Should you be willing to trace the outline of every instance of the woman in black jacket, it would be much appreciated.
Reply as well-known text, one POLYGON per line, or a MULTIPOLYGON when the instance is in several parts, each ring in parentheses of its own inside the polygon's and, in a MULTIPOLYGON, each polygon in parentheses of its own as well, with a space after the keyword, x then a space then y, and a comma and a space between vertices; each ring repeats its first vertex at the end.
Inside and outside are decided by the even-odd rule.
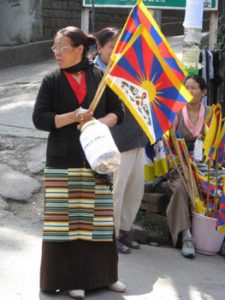
POLYGON ((33 117, 34 124, 38 129, 49 131, 46 160, 46 167, 44 171, 45 185, 44 219, 41 270, 40 286, 42 291, 56 292, 61 291, 67 292, 71 297, 78 299, 84 298, 85 290, 107 287, 115 291, 122 292, 126 289, 122 282, 118 281, 117 270, 118 257, 115 243, 113 221, 113 208, 112 195, 105 178, 95 173, 90 167, 86 159, 79 140, 80 132, 79 128, 93 117, 111 127, 122 121, 124 116, 124 112, 121 104, 116 95, 107 87, 94 113, 88 109, 103 75, 86 56, 90 45, 95 43, 95 38, 86 34, 78 28, 70 26, 59 30, 55 35, 52 49, 59 68, 44 77, 34 106, 33 117), (79 107, 86 108, 85 112, 79 107))

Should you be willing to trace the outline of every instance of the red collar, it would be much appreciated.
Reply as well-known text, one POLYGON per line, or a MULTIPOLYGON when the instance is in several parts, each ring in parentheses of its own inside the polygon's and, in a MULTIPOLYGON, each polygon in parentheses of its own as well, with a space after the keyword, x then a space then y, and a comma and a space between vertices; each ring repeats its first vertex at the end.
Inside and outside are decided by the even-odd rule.
POLYGON ((76 80, 72 75, 73 74, 64 71, 64 73, 68 81, 76 96, 79 103, 80 104, 82 104, 86 95, 86 79, 85 72, 82 72, 81 82, 79 84, 76 80))

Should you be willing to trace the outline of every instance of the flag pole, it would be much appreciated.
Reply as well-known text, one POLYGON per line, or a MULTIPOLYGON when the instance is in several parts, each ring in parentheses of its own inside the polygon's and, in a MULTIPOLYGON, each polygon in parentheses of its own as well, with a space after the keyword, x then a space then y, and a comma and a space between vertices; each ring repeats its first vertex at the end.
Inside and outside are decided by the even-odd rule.
MULTIPOLYGON (((103 77, 99 85, 94 98, 91 103, 89 107, 93 112, 97 106, 104 91, 106 87, 105 79, 108 74, 111 67, 113 63, 113 59, 110 59, 109 63, 108 64, 103 77)), ((118 43, 122 36, 129 18, 132 13, 132 12, 134 9, 134 7, 138 6, 144 0, 137 0, 136 4, 135 5, 131 11, 123 28, 121 32, 115 45, 112 53, 111 56, 112 57, 116 54, 114 53, 118 43)))
MULTIPOLYGON (((193 193, 194 200, 195 198, 196 197, 200 199, 202 199, 202 198, 199 192, 196 182, 195 177, 194 177, 192 168, 189 155, 186 143, 185 142, 184 148, 184 152, 186 161, 188 166, 190 178, 191 186, 193 193)), ((192 205, 195 210, 196 206, 195 200, 193 204, 192 202, 192 205)))
POLYGON ((206 215, 209 215, 210 214, 209 207, 209 180, 210 182, 209 175, 209 170, 210 166, 209 168, 210 160, 208 160, 207 165, 207 180, 208 184, 207 189, 207 198, 206 196, 207 210, 206 215))
MULTIPOLYGON (((177 153, 183 170, 184 176, 182 174, 174 158, 174 163, 179 175, 180 175, 183 183, 190 198, 191 202, 193 208, 195 208, 195 199, 193 195, 193 193, 191 193, 192 189, 192 187, 190 181, 189 181, 191 174, 189 174, 187 166, 186 167, 178 144, 175 135, 173 128, 171 126, 170 131, 170 133, 172 137, 172 140, 174 144, 175 149, 177 153), (186 183, 184 179, 184 177, 186 179, 186 183)), ((172 157, 173 159, 173 154, 172 157)), ((169 148, 170 150, 170 147, 169 148)))
POLYGON ((106 87, 105 79, 108 74, 111 67, 113 63, 111 59, 110 62, 108 64, 103 77, 102 78, 98 87, 95 95, 89 107, 90 110, 94 111, 96 108, 106 87))
POLYGON ((191 200, 193 197, 193 195, 191 195, 190 190, 187 185, 185 181, 184 177, 180 170, 175 158, 174 157, 173 153, 172 152, 168 143, 168 142, 164 136, 162 137, 167 146, 168 149, 173 160, 174 164, 175 167, 179 175, 186 190, 191 200))
POLYGON ((217 148, 216 153, 215 167, 216 171, 216 183, 215 192, 212 211, 212 215, 215 219, 216 215, 219 202, 218 188, 219 182, 219 174, 217 165, 218 155, 218 150, 217 148))

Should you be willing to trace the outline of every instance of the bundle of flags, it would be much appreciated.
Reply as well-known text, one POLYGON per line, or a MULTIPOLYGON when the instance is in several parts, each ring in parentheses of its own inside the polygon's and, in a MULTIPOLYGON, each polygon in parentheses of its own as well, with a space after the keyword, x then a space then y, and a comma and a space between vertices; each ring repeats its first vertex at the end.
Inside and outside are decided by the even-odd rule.
POLYGON ((205 136, 203 144, 204 154, 206 162, 211 166, 212 166, 215 161, 217 167, 221 167, 224 161, 225 157, 225 121, 222 117, 222 112, 221 105, 222 104, 218 103, 216 105, 212 105, 212 106, 208 115, 205 121, 205 136))
POLYGON ((182 82, 186 75, 186 72, 169 45, 154 19, 141 0, 139 0, 130 13, 111 56, 111 67, 105 78, 106 83, 122 100, 131 112, 149 139, 150 143, 153 144, 170 128, 176 115, 192 98, 191 94, 187 91, 182 82))
POLYGON ((145 183, 149 183, 153 182, 156 177, 164 177, 166 178, 170 168, 167 159, 167 154, 166 149, 164 143, 162 139, 160 139, 153 145, 152 146, 149 142, 145 148, 145 162, 144 166, 145 174, 145 183))
POLYGON ((216 229, 217 227, 218 232, 222 233, 225 232, 225 175, 223 178, 223 183, 222 196, 220 200, 219 209, 217 217, 216 229))
POLYGON ((225 176, 223 171, 218 175, 217 170, 211 169, 210 175, 205 169, 204 173, 200 171, 198 165, 188 153, 187 146, 184 139, 176 133, 174 133, 172 127, 169 136, 166 143, 168 148, 170 149, 170 154, 177 158, 175 162, 179 164, 185 179, 185 183, 190 197, 192 208, 197 213, 213 217, 216 217, 219 213, 220 219, 220 225, 222 229, 225 225, 224 204, 224 196, 220 196, 225 194, 224 193, 225 176))
POLYGON ((197 183, 199 187, 201 192, 204 196, 208 196, 212 197, 216 196, 218 185, 217 181, 207 174, 201 172, 195 162, 192 162, 192 166, 194 175, 197 183))

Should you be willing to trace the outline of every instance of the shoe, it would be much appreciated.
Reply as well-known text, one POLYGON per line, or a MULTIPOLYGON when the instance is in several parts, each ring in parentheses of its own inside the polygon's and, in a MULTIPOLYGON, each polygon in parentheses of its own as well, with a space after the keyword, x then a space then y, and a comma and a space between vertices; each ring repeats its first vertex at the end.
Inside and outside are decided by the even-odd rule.
POLYGON ((127 254, 131 253, 131 249, 124 244, 118 240, 116 241, 117 251, 117 252, 121 254, 127 254))
POLYGON ((122 282, 119 280, 118 280, 114 283, 109 285, 108 288, 113 291, 116 292, 125 292, 126 288, 126 285, 122 282))
POLYGON ((77 299, 84 299, 85 295, 85 291, 81 289, 76 289, 78 290, 72 290, 68 291, 68 295, 72 298, 77 299))
POLYGON ((140 249, 140 244, 132 238, 130 236, 128 233, 126 233, 122 235, 119 239, 119 241, 128 247, 134 249, 140 249))
POLYGON ((188 238, 184 239, 183 238, 181 253, 184 257, 189 258, 194 258, 196 254, 195 253, 195 249, 193 240, 192 238, 186 239, 188 238))

